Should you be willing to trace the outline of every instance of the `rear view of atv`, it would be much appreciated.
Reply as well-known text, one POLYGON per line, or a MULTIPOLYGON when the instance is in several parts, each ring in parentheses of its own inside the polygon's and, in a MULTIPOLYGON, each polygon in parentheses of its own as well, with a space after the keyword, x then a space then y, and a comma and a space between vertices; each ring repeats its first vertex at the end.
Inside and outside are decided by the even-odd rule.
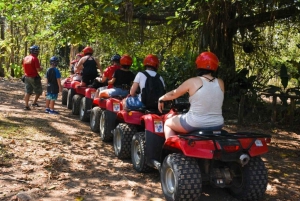
POLYGON ((107 99, 101 98, 95 98, 93 101, 93 106, 91 110, 90 117, 90 126, 91 130, 95 132, 99 132, 101 140, 105 142, 111 141, 113 138, 112 130, 114 129, 117 123, 116 124, 117 119, 116 121, 117 112, 118 112, 123 109, 122 106, 122 99, 125 97, 121 97, 117 96, 119 97, 112 97, 107 99))
POLYGON ((197 131, 187 134, 178 134, 165 140, 163 130, 163 124, 167 118, 182 112, 184 103, 175 103, 169 113, 164 115, 154 115, 142 117, 142 121, 145 126, 145 132, 139 132, 135 134, 132 140, 131 155, 133 166, 138 172, 147 172, 154 168, 158 169, 160 173, 162 190, 167 201, 189 201, 196 200, 200 197, 202 189, 202 185, 209 185, 220 188, 226 188, 236 199, 250 201, 259 200, 264 196, 267 185, 267 170, 260 156, 268 151, 267 143, 271 140, 270 135, 245 132, 229 133, 225 130, 215 131, 197 131))

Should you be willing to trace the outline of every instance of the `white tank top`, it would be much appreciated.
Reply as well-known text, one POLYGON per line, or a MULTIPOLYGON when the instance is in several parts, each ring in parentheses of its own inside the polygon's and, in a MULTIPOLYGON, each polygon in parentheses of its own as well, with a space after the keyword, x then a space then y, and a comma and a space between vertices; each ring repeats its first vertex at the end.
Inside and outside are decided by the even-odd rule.
POLYGON ((203 77, 198 77, 203 81, 203 86, 199 89, 193 95, 189 97, 190 107, 189 111, 188 111, 186 120, 189 125, 193 127, 199 128, 203 128, 223 125, 224 121, 222 114, 222 106, 224 98, 224 94, 219 85, 218 80, 219 79, 215 79, 211 82, 203 77))

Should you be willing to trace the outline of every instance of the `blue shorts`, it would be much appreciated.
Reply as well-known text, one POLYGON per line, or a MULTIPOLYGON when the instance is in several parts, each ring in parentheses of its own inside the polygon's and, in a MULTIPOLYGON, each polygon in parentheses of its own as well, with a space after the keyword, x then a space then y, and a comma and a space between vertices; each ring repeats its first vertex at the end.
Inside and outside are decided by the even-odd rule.
POLYGON ((47 93, 46 98, 48 100, 57 100, 58 96, 58 94, 47 93))
POLYGON ((130 96, 126 98, 125 104, 125 108, 133 110, 138 109, 145 108, 144 104, 139 100, 138 96, 130 96))
POLYGON ((179 116, 181 126, 188 132, 191 132, 196 130, 211 131, 221 130, 223 126, 223 125, 214 126, 210 127, 194 127, 189 125, 186 121, 186 114, 182 114, 181 116, 180 114, 180 118, 179 116))
POLYGON ((34 94, 41 95, 43 91, 42 86, 41 80, 39 79, 38 79, 31 77, 25 77, 25 93, 30 94, 30 95, 34 92, 36 93, 34 94))
POLYGON ((120 88, 118 88, 114 87, 116 88, 107 89, 107 93, 108 93, 110 97, 117 96, 121 96, 126 97, 129 93, 129 91, 128 90, 124 90, 120 88))

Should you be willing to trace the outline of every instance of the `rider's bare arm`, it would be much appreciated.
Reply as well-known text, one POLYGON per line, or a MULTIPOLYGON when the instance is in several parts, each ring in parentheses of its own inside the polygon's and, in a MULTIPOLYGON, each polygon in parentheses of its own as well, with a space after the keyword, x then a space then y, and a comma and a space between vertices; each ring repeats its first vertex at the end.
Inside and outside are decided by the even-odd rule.
POLYGON ((136 96, 136 92, 139 86, 139 83, 135 82, 134 82, 131 87, 130 91, 130 95, 132 96, 136 96))
POLYGON ((113 78, 107 82, 109 83, 107 84, 113 85, 116 79, 117 78, 113 78))
POLYGON ((181 84, 178 88, 171 91, 167 93, 159 98, 160 101, 166 101, 175 99, 183 95, 189 91, 190 89, 190 85, 192 84, 192 80, 188 79, 190 80, 187 80, 181 84))

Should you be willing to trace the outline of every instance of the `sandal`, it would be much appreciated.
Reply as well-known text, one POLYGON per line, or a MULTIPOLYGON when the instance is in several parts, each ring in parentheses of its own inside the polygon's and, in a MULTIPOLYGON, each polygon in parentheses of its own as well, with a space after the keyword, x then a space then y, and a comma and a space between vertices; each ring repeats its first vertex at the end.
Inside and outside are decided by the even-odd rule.
POLYGON ((25 105, 24 110, 30 110, 32 109, 28 106, 26 106, 25 105))
POLYGON ((36 103, 34 103, 30 106, 37 107, 41 107, 36 103))

